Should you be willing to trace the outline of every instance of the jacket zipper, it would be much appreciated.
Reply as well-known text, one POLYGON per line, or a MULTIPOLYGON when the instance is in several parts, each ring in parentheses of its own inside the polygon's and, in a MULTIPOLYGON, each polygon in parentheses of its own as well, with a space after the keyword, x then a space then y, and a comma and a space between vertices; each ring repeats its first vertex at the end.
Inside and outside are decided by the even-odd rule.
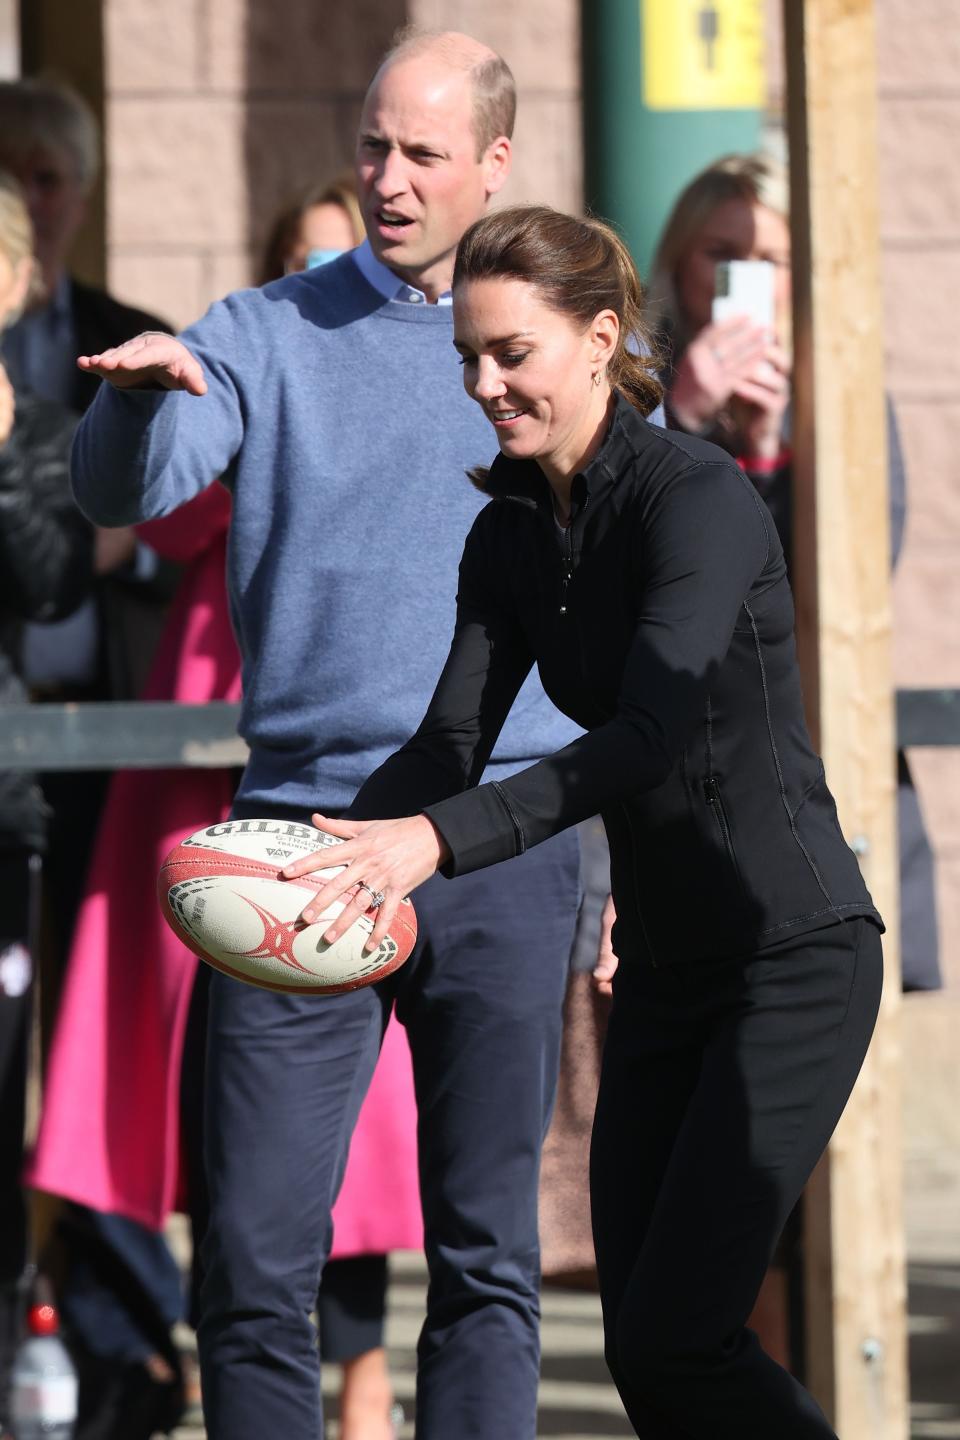
MULTIPOLYGON (((621 802, 630 838, 633 863, 631 867, 635 909, 643 937, 653 968, 659 968, 655 952, 650 941, 641 905, 637 874, 638 853, 633 825, 627 802, 621 802)), ((560 616, 566 617, 567 612, 567 591, 573 572, 573 563, 571 526, 567 526, 563 536, 563 549, 564 571, 561 583, 560 616)))
POLYGON ((492 781, 493 788, 500 799, 510 818, 515 833, 516 849, 516 855, 521 855, 525 853, 526 845, 523 829, 516 811, 508 796, 498 781, 492 781))
POLYGON ((637 879, 637 866, 639 858, 637 850, 635 835, 632 819, 627 802, 623 801, 621 805, 626 821, 631 843, 632 860, 631 871, 633 886, 635 907, 644 941, 646 945, 652 967, 659 968, 658 960, 649 938, 649 934, 645 923, 637 879))
POLYGON ((573 563, 571 528, 569 524, 563 531, 563 548, 562 552, 564 569, 561 581, 560 603, 559 612, 562 617, 567 615, 567 592, 573 572, 573 563))
MULTIPOLYGON (((630 837, 633 862, 631 869, 635 908, 641 931, 653 968, 659 968, 655 952, 650 941, 640 901, 639 887, 637 881, 637 868, 638 854, 632 819, 626 801, 621 803, 630 837)), ((567 603, 568 589, 574 570, 572 542, 572 522, 563 531, 562 557, 564 566, 561 581, 559 615, 566 618, 568 611, 567 603)))
POLYGON ((708 806, 712 809, 718 824, 728 858, 739 881, 741 877, 733 846, 732 838, 726 813, 720 793, 718 783, 714 777, 708 777, 702 782, 705 799, 708 806))

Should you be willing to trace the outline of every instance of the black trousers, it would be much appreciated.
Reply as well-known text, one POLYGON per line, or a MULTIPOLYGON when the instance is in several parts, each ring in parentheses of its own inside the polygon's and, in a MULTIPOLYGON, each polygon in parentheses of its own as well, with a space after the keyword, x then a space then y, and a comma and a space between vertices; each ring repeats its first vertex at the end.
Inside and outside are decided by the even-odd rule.
POLYGON ((637 1435, 656 1440, 835 1440, 834 1430, 801 1384, 765 1354, 746 1324, 781 1229, 835 1127, 860 1069, 875 1024, 882 984, 880 931, 862 918, 830 927, 744 959, 683 964, 656 970, 623 962, 617 975, 593 1139, 591 1193, 608 1365, 637 1435))

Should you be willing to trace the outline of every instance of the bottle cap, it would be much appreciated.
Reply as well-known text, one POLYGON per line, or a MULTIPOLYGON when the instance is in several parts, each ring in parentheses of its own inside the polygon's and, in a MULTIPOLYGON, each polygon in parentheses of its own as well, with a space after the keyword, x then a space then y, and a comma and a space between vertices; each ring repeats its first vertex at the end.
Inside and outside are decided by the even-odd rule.
POLYGON ((35 1336, 45 1336, 57 1334, 59 1328, 59 1317, 56 1309, 51 1303, 40 1303, 30 1306, 27 1315, 27 1326, 30 1333, 35 1336))

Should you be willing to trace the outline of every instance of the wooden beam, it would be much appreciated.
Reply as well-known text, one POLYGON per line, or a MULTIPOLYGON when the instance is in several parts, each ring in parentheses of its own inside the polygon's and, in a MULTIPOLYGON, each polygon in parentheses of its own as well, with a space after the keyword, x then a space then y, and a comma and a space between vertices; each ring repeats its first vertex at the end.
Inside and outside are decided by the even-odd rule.
POLYGON ((894 800, 894 716, 891 691, 889 546, 876 151, 875 37, 873 0, 784 0, 794 249, 796 590, 799 642, 808 707, 845 834, 858 852, 868 885, 885 919, 886 982, 880 1020, 863 1072, 829 1150, 807 1190, 805 1212, 807 1380, 844 1440, 907 1440, 908 1424, 898 1031, 899 977, 894 800))

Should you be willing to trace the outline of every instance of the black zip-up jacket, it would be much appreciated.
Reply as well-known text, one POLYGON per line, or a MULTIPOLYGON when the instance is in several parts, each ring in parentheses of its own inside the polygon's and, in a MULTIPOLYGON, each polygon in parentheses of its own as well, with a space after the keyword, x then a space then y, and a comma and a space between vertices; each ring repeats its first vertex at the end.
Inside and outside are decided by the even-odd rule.
MULTIPOLYGON (((6 444, 0 448, 0 705, 25 703, 28 697, 19 673, 22 624, 25 620, 52 621, 67 617, 91 591, 93 558, 93 529, 74 503, 69 486, 69 454, 77 418, 64 409, 25 392, 17 392, 14 424, 6 444)), ((0 851, 44 849, 47 807, 31 775, 25 772, 0 772, 0 851)))
POLYGON ((486 485, 492 497, 468 536, 461 566, 456 630, 449 656, 426 715, 414 737, 366 782, 349 813, 356 817, 425 812, 452 851, 443 873, 455 876, 506 859, 583 819, 601 812, 609 835, 617 924, 613 942, 622 959, 637 955, 658 964, 754 952, 794 935, 863 914, 881 923, 837 820, 835 805, 805 727, 795 650, 793 605, 780 543, 771 516, 746 476, 722 450, 704 441, 655 429, 620 396, 599 455, 573 480, 573 520, 560 538, 546 481, 535 463, 496 458, 486 485), (507 781, 477 785, 505 715, 533 661, 553 702, 588 733, 507 781))

